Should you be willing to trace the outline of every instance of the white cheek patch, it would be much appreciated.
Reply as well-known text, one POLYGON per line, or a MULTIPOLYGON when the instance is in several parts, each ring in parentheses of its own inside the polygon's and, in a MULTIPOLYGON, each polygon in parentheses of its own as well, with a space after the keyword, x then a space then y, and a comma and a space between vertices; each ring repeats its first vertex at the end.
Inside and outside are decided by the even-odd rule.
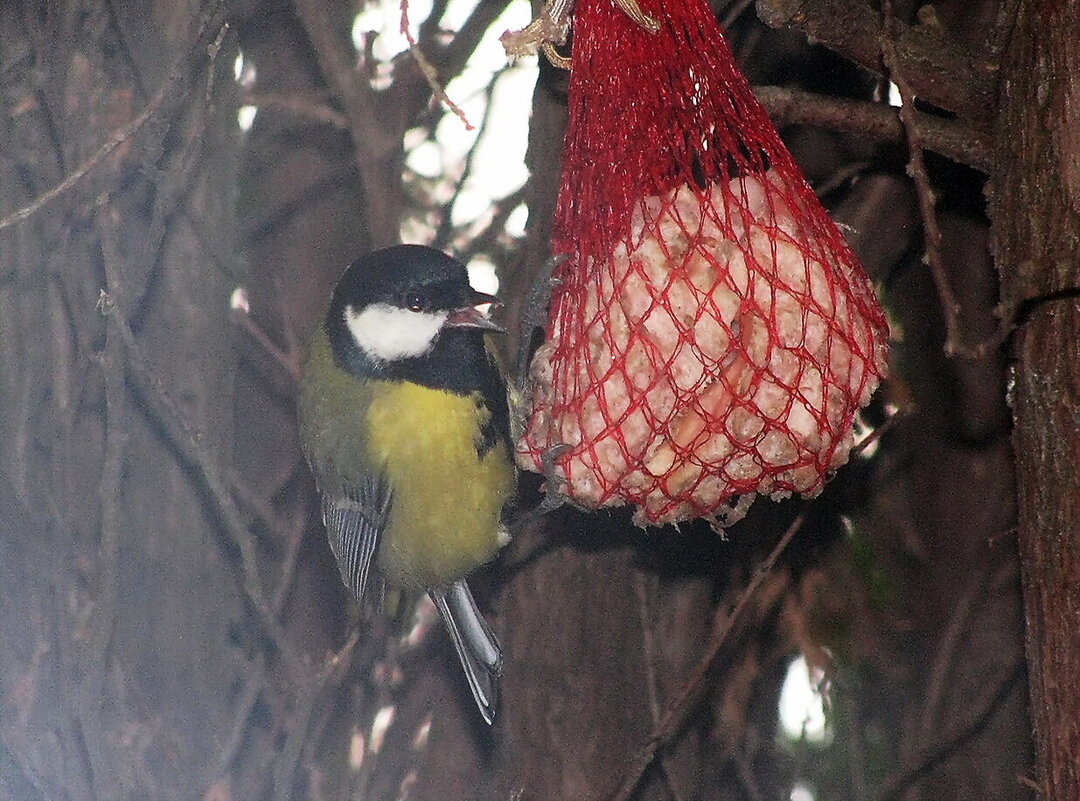
POLYGON ((350 306, 346 306, 344 316, 346 324, 357 346, 371 358, 381 361, 393 361, 398 359, 419 357, 430 351, 448 316, 447 312, 432 313, 424 312, 415 312, 381 303, 368 305, 358 313, 350 306))

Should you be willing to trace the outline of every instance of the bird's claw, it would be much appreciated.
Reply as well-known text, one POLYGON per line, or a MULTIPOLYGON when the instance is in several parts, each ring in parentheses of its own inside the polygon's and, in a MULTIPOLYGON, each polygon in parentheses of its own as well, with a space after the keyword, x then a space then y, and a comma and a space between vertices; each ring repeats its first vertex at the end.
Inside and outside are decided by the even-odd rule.
POLYGON ((566 479, 558 475, 556 461, 561 455, 571 450, 571 446, 562 442, 546 449, 541 456, 541 472, 545 479, 543 487, 544 493, 544 498, 537 507, 537 514, 545 514, 567 505, 579 508, 577 504, 572 501, 569 495, 565 490, 567 483, 566 479))
POLYGON ((530 286, 526 295, 519 333, 519 344, 515 379, 522 396, 528 400, 531 387, 529 364, 531 359, 533 334, 537 328, 545 328, 553 289, 561 282, 554 276, 555 270, 570 257, 566 254, 554 255, 546 261, 530 286))

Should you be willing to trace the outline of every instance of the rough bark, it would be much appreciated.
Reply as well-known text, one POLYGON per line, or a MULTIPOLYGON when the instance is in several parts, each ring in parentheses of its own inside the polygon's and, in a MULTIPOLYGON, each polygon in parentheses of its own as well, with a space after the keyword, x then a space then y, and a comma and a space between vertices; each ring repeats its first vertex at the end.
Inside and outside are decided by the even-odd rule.
POLYGON ((1025 604, 1027 653, 1038 772, 1036 782, 1043 797, 1057 801, 1080 797, 1080 631, 1080 395, 1080 49, 1080 4, 1029 0, 1021 4, 1002 67, 998 162, 992 193, 997 257, 1006 309, 1018 315, 1011 392, 1019 510, 1018 530, 1025 604))

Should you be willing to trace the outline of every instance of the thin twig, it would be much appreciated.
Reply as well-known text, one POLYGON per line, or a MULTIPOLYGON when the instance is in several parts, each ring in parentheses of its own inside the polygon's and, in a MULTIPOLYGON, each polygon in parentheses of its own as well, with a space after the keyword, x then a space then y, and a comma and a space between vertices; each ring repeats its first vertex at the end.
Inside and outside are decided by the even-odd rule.
MULTIPOLYGON (((256 519, 272 532, 276 534, 284 529, 284 523, 270 499, 273 493, 267 493, 267 497, 254 491, 246 482, 239 472, 235 470, 229 470, 229 476, 231 489, 234 496, 246 510, 252 512, 256 519)), ((274 539, 275 544, 279 540, 274 539)))
MULTIPOLYGON (((99 563, 95 609, 87 651, 83 659, 85 672, 78 686, 78 719, 90 764, 108 764, 109 758, 103 750, 113 747, 102 735, 102 707, 110 653, 117 621, 118 553, 122 527, 121 488, 128 424, 123 346, 114 327, 109 324, 106 328, 104 350, 100 359, 105 391, 105 443, 99 483, 100 523, 99 563)), ((121 270, 116 242, 116 219, 101 213, 99 238, 107 287, 119 291, 121 270)), ((90 770, 90 779, 97 798, 108 792, 102 784, 106 779, 100 771, 90 770)))
POLYGON ((244 679, 244 684, 237 700, 231 726, 224 740, 218 748, 213 767, 202 783, 204 787, 211 787, 223 777, 227 776, 232 765, 244 742, 244 736, 248 728, 248 722, 263 688, 266 676, 266 655, 259 651, 251 660, 244 679))
POLYGON ((865 734, 861 717, 861 710, 852 687, 848 686, 846 682, 838 682, 833 689, 838 698, 841 693, 848 696, 848 714, 840 717, 846 729, 846 734, 843 738, 847 743, 846 753, 850 776, 849 779, 852 790, 852 801, 868 801, 865 771, 866 760, 863 745, 865 734))
POLYGON ((284 352, 288 356, 290 363, 299 364, 301 357, 301 348, 290 311, 287 305, 281 275, 277 273, 273 280, 278 317, 281 322, 281 334, 285 344, 284 352))
MULTIPOLYGON (((202 104, 192 103, 192 118, 183 133, 183 141, 175 147, 166 147, 165 140, 169 130, 167 126, 156 126, 147 138, 146 152, 153 155, 144 165, 144 169, 153 170, 155 176, 151 215, 142 250, 141 263, 145 265, 143 273, 147 278, 143 283, 139 295, 134 294, 137 285, 129 279, 123 304, 126 309, 141 309, 145 307, 145 293, 152 291, 150 277, 158 270, 173 216, 177 214, 197 230, 201 228, 189 213, 192 204, 186 201, 197 180, 204 151, 203 146, 208 116, 214 104, 211 85, 217 70, 217 59, 230 26, 226 23, 220 29, 214 40, 207 48, 208 59, 204 100, 202 104)), ((179 90, 189 79, 178 75, 174 80, 179 90)), ((197 234, 199 245, 205 248, 206 237, 197 234)), ((102 198, 99 203, 107 202, 102 198)))
POLYGON ((960 322, 961 308, 955 296, 941 254, 942 236, 936 214, 936 198, 927 173, 923 151, 925 147, 919 121, 914 112, 914 92, 906 77, 901 73, 895 43, 897 24, 891 0, 882 0, 883 32, 881 39, 882 59, 892 81, 897 86, 901 99, 900 116, 905 132, 910 158, 908 170, 916 186, 919 208, 925 236, 926 251, 924 259, 929 268, 941 303, 946 332, 944 349, 947 357, 960 356, 971 359, 981 359, 997 349, 1004 342, 1012 328, 1003 319, 996 334, 972 347, 962 343, 960 322))
MULTIPOLYGON (((970 50, 956 40, 921 25, 909 26, 897 21, 894 29, 900 67, 907 72, 918 96, 937 107, 956 114, 973 125, 990 131, 995 115, 995 82, 997 73, 994 62, 983 53, 970 50)), ((759 18, 772 28, 794 27, 810 39, 835 51, 874 73, 881 73, 881 16, 874 4, 859 0, 757 0, 756 8, 759 18)))
POLYGON ((384 155, 394 150, 394 144, 380 125, 375 92, 367 81, 362 80, 354 65, 354 59, 347 51, 339 29, 331 17, 329 4, 324 0, 297 0, 295 7, 301 22, 310 40, 327 83, 339 97, 345 109, 345 115, 358 148, 361 162, 384 155))
POLYGON ((878 425, 869 431, 862 439, 857 441, 849 454, 853 458, 860 455, 886 434, 911 413, 911 407, 905 407, 899 409, 878 425))
MULTIPOLYGON (((655 590, 659 579, 654 575, 649 575, 650 586, 646 586, 646 574, 638 570, 634 576, 633 584, 637 597, 642 629, 642 646, 646 677, 646 686, 650 710, 651 724, 655 730, 661 722, 661 714, 656 662, 657 655, 651 611, 650 596, 655 590)), ((662 754, 660 754, 660 766, 666 788, 674 801, 682 801, 682 795, 678 788, 662 754)))
MULTIPOLYGON (((99 549, 103 565, 101 573, 102 589, 107 598, 98 600, 97 615, 109 620, 115 611, 119 540, 121 524, 120 489, 124 455, 124 447, 127 437, 125 370, 122 345, 116 332, 106 325, 105 343, 102 365, 104 376, 106 403, 106 422, 105 453, 100 484, 101 520, 102 535, 99 549)), ((116 240, 116 220, 110 220, 104 224, 101 236, 101 245, 107 289, 119 292, 121 271, 116 240)))
POLYGON ((118 147, 133 137, 146 123, 152 119, 169 96, 170 85, 166 83, 159 90, 140 114, 109 136, 105 142, 87 159, 79 165, 62 181, 36 197, 32 202, 0 219, 0 230, 27 219, 49 202, 68 191, 77 184, 96 166, 118 147))
POLYGON ((349 123, 346 117, 328 104, 306 94, 298 93, 242 91, 240 95, 240 104, 253 106, 259 110, 270 109, 284 112, 294 116, 326 124, 341 130, 347 130, 349 123))
POLYGON ((263 493, 256 493, 236 470, 229 470, 230 485, 235 498, 248 510, 253 513, 255 517, 269 531, 268 539, 276 546, 283 542, 290 543, 295 527, 294 521, 278 513, 270 499, 275 496, 280 488, 279 482, 262 482, 268 489, 263 493))
POLYGON ((510 0, 486 0, 476 3, 473 10, 443 51, 438 53, 435 61, 441 75, 446 82, 450 82, 464 71, 468 61, 493 24, 510 4, 510 0))
MULTIPOLYGON (((169 119, 150 127, 141 144, 142 170, 160 178, 156 181, 150 223, 143 250, 144 273, 148 275, 157 267, 157 255, 167 231, 166 221, 175 214, 191 226, 200 245, 218 268, 227 273, 235 256, 204 235, 204 226, 190 203, 183 202, 192 188, 203 147, 207 119, 213 114, 217 104, 214 91, 218 73, 219 59, 231 25, 222 21, 213 39, 205 47, 206 68, 202 104, 188 104, 195 114, 185 133, 184 145, 173 148, 165 143, 173 132, 169 119), (175 151, 170 165, 160 165, 159 161, 167 151, 175 151)), ((173 66, 165 83, 172 86, 172 100, 165 103, 166 109, 191 97, 190 87, 197 72, 182 58, 173 66)), ((223 17, 224 0, 208 0, 201 14, 191 48, 192 58, 202 58, 202 47, 213 27, 214 21, 223 17)), ((141 95, 145 94, 143 79, 126 38, 113 2, 105 2, 110 22, 132 71, 134 81, 141 95)), ((129 279, 123 304, 127 309, 140 308, 143 298, 130 294, 135 291, 129 279)), ((108 205, 115 188, 109 188, 99 194, 93 204, 97 207, 108 205)), ((162 111, 157 116, 164 117, 166 112, 162 111)))
POLYGON ((697 709, 707 690, 706 678, 734 630, 736 624, 766 578, 770 574, 778 559, 804 523, 804 517, 801 513, 794 520, 766 558, 757 568, 751 580, 730 613, 713 633, 710 644, 705 654, 687 679, 679 696, 652 734, 648 743, 641 749, 628 770, 619 789, 612 797, 613 801, 627 801, 655 759, 659 749, 675 738, 697 709))
MULTIPOLYGON (((506 237, 505 225, 511 214, 526 200, 526 186, 524 185, 518 189, 493 203, 490 219, 483 228, 470 237, 466 245, 456 250, 456 254, 463 263, 468 263, 476 253, 497 253, 503 250, 509 250, 499 242, 506 237)), ((500 263, 497 258, 495 263, 500 263)))
POLYGON ((375 91, 355 68, 355 59, 348 49, 326 0, 295 0, 294 6, 313 47, 325 81, 339 97, 347 119, 367 208, 367 226, 374 244, 381 245, 397 241, 399 224, 394 203, 382 181, 383 176, 374 166, 391 158, 401 148, 399 131, 387 129, 388 114, 381 113, 375 91))
POLYGON ((925 748, 904 767, 884 780, 874 801, 887 801, 901 797, 906 790, 936 767, 944 762, 982 731, 1025 673, 1025 665, 1021 660, 1004 670, 998 680, 989 683, 990 690, 986 694, 982 702, 974 704, 972 713, 962 720, 944 737, 925 748))
POLYGON ((368 736, 364 739, 362 762, 351 783, 350 798, 366 799, 371 795, 370 786, 377 771, 383 769, 384 773, 393 774, 393 763, 382 765, 388 755, 385 747, 385 737, 381 743, 373 736, 375 719, 379 711, 390 708, 394 715, 387 730, 399 722, 397 705, 392 692, 393 676, 399 666, 402 643, 394 637, 390 637, 382 642, 382 660, 371 673, 375 681, 376 694, 370 713, 363 718, 368 724, 368 736))
POLYGON ((750 801, 764 801, 764 797, 747 754, 740 749, 732 759, 735 768, 735 772, 750 801))
POLYGON ((660 705, 655 665, 655 649, 652 622, 649 606, 649 588, 645 586, 645 575, 639 571, 634 576, 634 588, 638 603, 638 609, 642 627, 642 646, 646 676, 647 694, 652 721, 654 728, 660 723, 660 705))
POLYGON ((457 182, 451 197, 444 206, 445 212, 439 224, 433 241, 435 247, 444 248, 448 245, 452 228, 453 209, 465 187, 467 180, 472 176, 473 166, 481 144, 488 130, 490 122, 493 117, 493 106, 492 99, 497 83, 509 68, 504 66, 496 72, 484 90, 485 104, 477 135, 466 154, 461 176, 457 182))
MULTIPOLYGON (((184 76, 187 71, 183 68, 191 56, 189 50, 170 73, 170 79, 166 80, 146 106, 136 117, 112 133, 98 149, 59 183, 37 196, 32 202, 0 219, 0 230, 27 219, 48 203, 70 190, 116 149, 133 138, 148 122, 156 116, 163 106, 176 100, 179 76, 184 76)), ((205 15, 195 41, 195 51, 199 49, 199 44, 204 38, 210 21, 221 2, 215 4, 205 15)), ((223 31, 227 29, 227 24, 223 24, 214 42, 218 42, 223 31)), ((217 55, 211 44, 211 58, 217 55)))
POLYGON ((346 671, 350 665, 353 652, 360 636, 359 630, 354 629, 340 650, 330 655, 325 661, 318 674, 309 682, 297 704, 298 710, 293 722, 293 728, 279 752, 278 763, 274 770, 275 778, 275 798, 279 801, 287 801, 295 797, 293 790, 296 771, 310 728, 312 715, 321 696, 326 687, 337 674, 346 671))
POLYGON ((1004 579, 1015 576, 1017 565, 1015 559, 1011 558, 996 569, 991 577, 987 576, 990 565, 982 564, 979 569, 972 572, 964 590, 955 606, 934 650, 935 655, 929 676, 920 723, 919 742, 928 742, 934 731, 941 728, 938 719, 939 708, 950 684, 950 677, 959 660, 954 658, 965 638, 971 633, 972 623, 988 595, 999 587, 1004 579))
POLYGON ((295 352, 291 353, 277 346, 263 328, 253 319, 249 313, 241 309, 233 309, 230 315, 233 322, 246 332, 286 374, 294 385, 298 384, 300 379, 300 362, 298 356, 295 352))
POLYGON ((732 26, 753 2, 753 0, 733 0, 724 11, 724 15, 720 21, 721 28, 726 32, 730 26, 732 26))
MULTIPOLYGON (((237 701, 229 733, 220 749, 213 769, 204 782, 204 786, 208 787, 227 775, 230 767, 242 745, 249 721, 265 682, 267 662, 266 653, 260 652, 254 655, 246 674, 243 688, 237 701)), ((287 520, 278 515, 269 516, 263 521, 273 526, 278 535, 278 540, 287 542, 286 554, 283 559, 278 582, 271 599, 273 611, 279 616, 284 608, 294 577, 306 519, 302 500, 287 520)))
POLYGON ((281 614, 292 587, 300 550, 307 521, 307 515, 304 501, 299 499, 289 513, 289 517, 283 524, 283 538, 286 543, 286 549, 279 574, 279 580, 272 597, 273 607, 276 613, 281 614))
POLYGON ((408 0, 400 0, 399 4, 400 12, 400 31, 405 37, 409 46, 409 50, 434 97, 448 108, 464 125, 467 131, 474 130, 473 126, 462 109, 450 99, 439 79, 437 70, 427 58, 411 31, 408 14, 408 0))
POLYGON ((422 41, 429 41, 434 39, 440 34, 440 27, 439 23, 446 11, 449 5, 449 0, 434 0, 431 5, 431 10, 427 17, 418 25, 418 38, 422 41))
POLYGON ((815 181, 812 185, 813 192, 819 199, 825 197, 840 187, 848 185, 857 177, 867 172, 871 162, 863 161, 853 161, 840 166, 830 175, 819 182, 815 181))

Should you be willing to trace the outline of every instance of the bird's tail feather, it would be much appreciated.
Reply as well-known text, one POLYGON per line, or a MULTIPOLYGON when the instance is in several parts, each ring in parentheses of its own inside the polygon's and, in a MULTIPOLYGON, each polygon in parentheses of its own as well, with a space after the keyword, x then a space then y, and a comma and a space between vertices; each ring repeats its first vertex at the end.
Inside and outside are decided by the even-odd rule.
POLYGON ((493 721, 498 702, 498 681, 502 667, 502 651, 497 639, 482 616, 465 581, 460 580, 444 588, 430 590, 429 594, 444 622, 464 669, 472 694, 485 721, 490 725, 493 721))

